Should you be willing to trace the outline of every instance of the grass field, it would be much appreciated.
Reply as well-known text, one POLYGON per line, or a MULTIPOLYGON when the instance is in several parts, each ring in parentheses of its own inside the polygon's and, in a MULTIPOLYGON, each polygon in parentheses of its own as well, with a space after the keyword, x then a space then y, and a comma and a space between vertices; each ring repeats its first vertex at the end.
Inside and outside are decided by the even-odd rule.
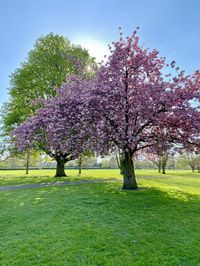
MULTIPOLYGON (((196 266, 200 265, 200 174, 187 171, 169 171, 166 176, 159 175, 156 171, 138 170, 137 173, 140 190, 136 191, 121 191, 121 181, 105 183, 73 185, 61 187, 38 188, 13 191, 0 191, 0 265, 26 265, 125 265, 145 265, 173 265, 196 266)), ((0 186, 16 184, 43 182, 51 182, 59 179, 52 178, 54 171, 31 171, 28 177, 24 175, 24 171, 0 171, 0 186)), ((118 170, 83 170, 82 179, 120 177, 118 170)), ((68 179, 73 180, 79 179, 76 170, 70 170, 68 179)))

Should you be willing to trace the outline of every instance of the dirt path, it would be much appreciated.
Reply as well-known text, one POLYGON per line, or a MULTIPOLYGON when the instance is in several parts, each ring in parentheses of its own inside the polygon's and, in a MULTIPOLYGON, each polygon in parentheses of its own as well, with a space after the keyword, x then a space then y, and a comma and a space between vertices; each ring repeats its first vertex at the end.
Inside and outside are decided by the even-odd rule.
POLYGON ((44 187, 54 187, 68 185, 86 184, 100 183, 110 181, 117 181, 122 179, 116 178, 108 178, 106 179, 102 179, 88 180, 72 181, 68 181, 60 182, 62 181, 52 182, 43 183, 25 184, 16 185, 6 186, 2 186, 0 187, 0 191, 18 190, 19 189, 37 188, 44 187))

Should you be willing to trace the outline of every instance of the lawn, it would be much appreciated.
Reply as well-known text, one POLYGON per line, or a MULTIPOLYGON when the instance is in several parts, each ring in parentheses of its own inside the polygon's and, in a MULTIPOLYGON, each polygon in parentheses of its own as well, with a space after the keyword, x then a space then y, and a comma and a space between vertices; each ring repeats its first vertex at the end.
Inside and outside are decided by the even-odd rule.
MULTIPOLYGON (((141 189, 137 191, 121 191, 121 181, 93 184, 86 184, 57 187, 26 189, 14 191, 0 191, 0 265, 53 265, 122 265, 126 266, 131 265, 145 266, 150 265, 175 265, 196 266, 200 264, 200 174, 187 171, 170 171, 164 176, 157 174, 156 171, 137 170, 138 181, 141 189)), ((0 171, 0 185, 54 181, 53 171, 34 171, 27 177, 19 171, 14 172, 0 171)), ((84 170, 81 179, 120 177, 118 170, 84 170)), ((77 172, 72 170, 68 171, 70 180, 78 179, 77 172)))
POLYGON ((0 186, 4 186, 21 184, 42 183, 48 182, 63 181, 73 180, 92 179, 109 178, 114 177, 119 178, 121 177, 118 169, 114 169, 116 170, 83 170, 81 176, 78 175, 78 170, 66 170, 66 175, 67 173, 68 177, 54 177, 55 173, 55 170, 30 170, 28 175, 25 175, 25 171, 23 170, 16 170, 10 171, 4 170, 0 170, 0 186))

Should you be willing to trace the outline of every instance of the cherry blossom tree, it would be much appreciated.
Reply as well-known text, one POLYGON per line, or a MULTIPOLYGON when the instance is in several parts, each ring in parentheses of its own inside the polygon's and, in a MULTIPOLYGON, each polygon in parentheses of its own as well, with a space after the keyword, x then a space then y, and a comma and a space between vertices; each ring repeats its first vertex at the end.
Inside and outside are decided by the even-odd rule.
POLYGON ((138 189, 134 169, 133 158, 137 151, 150 147, 156 147, 158 137, 155 128, 165 128, 171 130, 170 137, 172 141, 186 141, 189 137, 189 132, 193 134, 194 116, 199 122, 199 111, 189 102, 199 95, 199 89, 193 85, 193 81, 177 68, 174 61, 169 67, 165 62, 165 58, 159 57, 157 50, 149 50, 139 45, 139 41, 136 30, 131 37, 124 38, 122 33, 119 41, 113 42, 113 46, 109 48, 111 53, 106 63, 102 65, 97 75, 95 85, 91 93, 90 106, 91 112, 97 128, 96 133, 98 137, 98 145, 97 149, 99 153, 112 152, 120 151, 121 157, 121 171, 123 175, 123 189, 138 189), (163 74, 168 66, 173 75, 169 74, 163 74))
POLYGON ((88 117, 89 112, 87 106, 87 98, 81 97, 85 88, 88 88, 89 81, 85 80, 85 81, 73 75, 66 84, 65 82, 58 91, 58 95, 43 102, 44 107, 38 110, 36 114, 30 118, 24 123, 19 126, 13 133, 14 139, 15 137, 16 148, 20 151, 35 149, 46 152, 51 157, 56 160, 57 163, 56 176, 66 176, 64 169, 65 163, 76 158, 85 151, 90 151, 92 143, 92 133, 90 129, 91 120, 88 117))

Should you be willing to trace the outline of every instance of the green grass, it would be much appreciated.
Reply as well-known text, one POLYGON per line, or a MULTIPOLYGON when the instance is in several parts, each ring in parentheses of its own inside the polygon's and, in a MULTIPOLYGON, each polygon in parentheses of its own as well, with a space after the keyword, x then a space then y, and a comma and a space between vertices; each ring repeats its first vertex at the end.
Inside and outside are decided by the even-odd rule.
MULTIPOLYGON (((5 186, 23 184, 40 183, 60 181, 77 180, 91 179, 112 178, 121 178, 121 176, 118 169, 104 169, 100 170, 98 169, 90 170, 92 169, 87 170, 87 169, 82 170, 81 176, 78 175, 78 170, 66 170, 68 177, 54 177, 55 173, 54 169, 50 170, 30 170, 28 175, 25 174, 25 170, 0 170, 0 186, 5 186)), ((179 180, 180 177, 181 182, 189 182, 190 178, 192 178, 192 185, 195 179, 198 183, 200 179, 200 173, 193 173, 189 170, 185 171, 176 171, 168 170, 166 175, 159 174, 156 170, 136 170, 137 177, 142 178, 142 177, 149 178, 156 178, 157 182, 160 177, 162 181, 168 177, 177 177, 174 179, 179 180)))
POLYGON ((22 184, 41 183, 45 182, 64 181, 72 180, 93 179, 108 178, 113 177, 120 178, 121 176, 118 169, 114 169, 116 170, 83 170, 81 176, 78 175, 78 170, 66 170, 68 177, 54 177, 55 173, 55 170, 30 170, 28 175, 25 175, 25 171, 23 170, 9 170, 11 171, 4 170, 0 170, 0 186, 4 186, 22 184))
MULTIPOLYGON (((118 265, 126 266, 133 265, 144 266, 153 265, 196 266, 200 265, 200 175, 184 171, 179 172, 169 171, 169 174, 163 177, 154 171, 137 171, 139 185, 142 189, 135 191, 121 191, 121 181, 105 183, 73 185, 61 187, 38 188, 13 191, 0 191, 0 266, 20 265, 85 265, 118 265)), ((29 181, 28 183, 35 181, 40 182, 45 180, 51 181, 53 172, 39 171, 30 172, 30 177, 20 176, 21 172, 10 173, 0 173, 4 185, 13 183, 16 178, 17 183, 29 181)), ((84 170, 81 178, 100 178, 119 177, 118 170, 84 170)), ((78 178, 76 171, 68 171, 70 179, 78 178)))

